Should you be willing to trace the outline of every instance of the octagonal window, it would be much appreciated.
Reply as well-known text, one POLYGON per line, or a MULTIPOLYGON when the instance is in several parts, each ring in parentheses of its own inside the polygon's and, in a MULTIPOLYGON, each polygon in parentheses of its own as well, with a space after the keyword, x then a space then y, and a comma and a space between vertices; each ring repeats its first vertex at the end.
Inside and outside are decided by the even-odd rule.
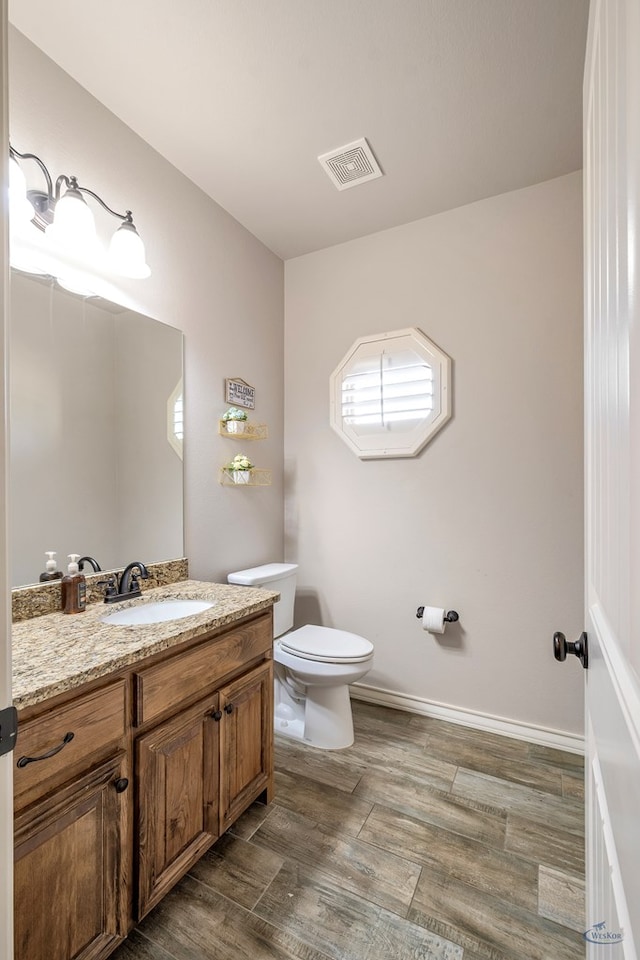
POLYGON ((411 457, 417 454, 450 417, 450 358, 444 353, 416 327, 362 338, 356 341, 331 376, 331 425, 360 458, 411 457))
POLYGON ((183 380, 181 378, 167 401, 167 437, 170 444, 181 459, 183 459, 184 419, 184 409, 183 380))

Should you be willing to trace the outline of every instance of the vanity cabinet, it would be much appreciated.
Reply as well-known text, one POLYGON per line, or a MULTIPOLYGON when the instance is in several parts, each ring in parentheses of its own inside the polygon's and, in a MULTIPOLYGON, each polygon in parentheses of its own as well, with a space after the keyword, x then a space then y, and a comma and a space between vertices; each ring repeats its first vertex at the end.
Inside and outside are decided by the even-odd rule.
POLYGON ((131 777, 126 740, 127 683, 119 681, 26 723, 20 728, 16 747, 15 790, 15 960, 94 960, 108 956, 126 934, 129 926, 129 904, 126 891, 130 872, 131 777))
POLYGON ((138 782, 138 893, 137 916, 141 919, 219 836, 218 798, 219 794, 219 723, 215 718, 218 712, 218 695, 211 698, 161 724, 136 741, 136 762, 138 782))
POLYGON ((263 792, 269 799, 272 786, 272 699, 273 679, 271 659, 272 633, 270 618, 263 618, 232 630, 224 637, 206 642, 188 653, 139 671, 136 676, 138 718, 143 726, 172 709, 175 713, 136 738, 138 887, 136 916, 141 919, 237 817, 263 792), (243 664, 260 658, 264 661, 246 671, 243 664), (210 695, 189 707, 190 700, 209 691, 210 695), (230 683, 220 685, 221 679, 234 674, 241 674, 230 683))
POLYGON ((270 610, 154 655, 76 693, 70 693, 61 705, 33 707, 19 723, 15 773, 15 960, 102 960, 110 955, 132 928, 257 797, 270 801, 273 788, 273 729, 272 614, 270 610))
POLYGON ((272 788, 273 752, 273 679, 272 664, 270 660, 220 690, 219 709, 222 715, 220 722, 220 811, 219 832, 224 833, 257 796, 266 790, 268 799, 272 788))

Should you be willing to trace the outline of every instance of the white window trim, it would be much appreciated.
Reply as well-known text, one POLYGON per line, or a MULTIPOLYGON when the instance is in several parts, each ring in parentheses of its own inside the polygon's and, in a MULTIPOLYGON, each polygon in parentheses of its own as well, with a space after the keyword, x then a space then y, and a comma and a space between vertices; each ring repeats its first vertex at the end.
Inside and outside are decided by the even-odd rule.
POLYGON ((167 437, 169 442, 182 461, 183 458, 184 418, 184 408, 183 379, 181 378, 167 401, 167 437), (182 416, 180 423, 182 430, 179 432, 177 420, 176 405, 180 399, 182 402, 182 408, 181 412, 182 416))
POLYGON ((355 342, 332 374, 330 380, 330 421, 333 428, 348 446, 362 459, 393 457, 415 457, 451 417, 451 359, 417 328, 407 329, 363 337, 355 342), (417 402, 423 405, 424 415, 420 417, 408 416, 400 422, 393 422, 393 416, 385 423, 382 414, 379 423, 359 424, 353 414, 353 405, 350 412, 344 402, 345 384, 359 374, 354 369, 370 362, 373 380, 379 370, 380 395, 378 399, 374 381, 371 388, 371 406, 362 405, 363 411, 374 411, 374 401, 383 409, 384 372, 384 358, 407 352, 415 353, 422 360, 425 370, 420 376, 427 383, 426 368, 430 371, 432 394, 425 390, 417 402))

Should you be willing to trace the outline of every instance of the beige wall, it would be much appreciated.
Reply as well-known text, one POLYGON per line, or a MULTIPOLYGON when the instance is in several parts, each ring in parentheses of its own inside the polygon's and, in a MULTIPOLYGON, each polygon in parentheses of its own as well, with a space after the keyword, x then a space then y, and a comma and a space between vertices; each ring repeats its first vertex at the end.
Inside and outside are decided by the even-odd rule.
MULTIPOLYGON (((231 569, 282 557, 282 503, 283 263, 240 225, 16 31, 10 29, 10 134, 17 150, 39 154, 53 174, 74 174, 116 208, 130 207, 146 245, 153 276, 145 281, 131 281, 115 292, 114 300, 185 331, 186 402, 185 499, 186 550, 194 577, 220 580, 231 569), (235 489, 218 485, 218 468, 243 447, 217 435, 217 420, 225 408, 223 388, 224 377, 241 377, 256 387, 256 421, 269 423, 269 440, 251 446, 256 465, 273 470, 274 484, 271 488, 235 489)), ((144 410, 132 412, 144 430, 144 410)))
POLYGON ((285 267, 285 547, 287 559, 300 562, 297 622, 319 622, 366 635, 376 646, 376 665, 364 682, 379 688, 484 714, 571 733, 582 731, 582 673, 576 660, 560 666, 551 658, 551 634, 559 628, 572 638, 582 630, 582 529, 581 176, 574 174, 292 260, 285 267), (360 336, 410 326, 419 327, 453 359, 453 418, 416 459, 360 461, 329 427, 329 376, 352 342, 360 336), (422 631, 414 613, 423 603, 457 609, 461 623, 438 639, 422 631))

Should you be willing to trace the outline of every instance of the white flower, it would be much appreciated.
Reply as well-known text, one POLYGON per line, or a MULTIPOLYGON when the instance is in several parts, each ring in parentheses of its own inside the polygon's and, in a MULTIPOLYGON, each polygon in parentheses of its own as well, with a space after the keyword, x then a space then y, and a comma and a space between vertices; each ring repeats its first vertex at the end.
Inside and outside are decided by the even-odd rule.
POLYGON ((253 469, 253 464, 245 454, 237 454, 229 464, 228 469, 233 471, 248 470, 253 469))
POLYGON ((226 422, 230 420, 241 421, 247 420, 247 414, 244 410, 231 406, 222 416, 222 420, 226 422))

